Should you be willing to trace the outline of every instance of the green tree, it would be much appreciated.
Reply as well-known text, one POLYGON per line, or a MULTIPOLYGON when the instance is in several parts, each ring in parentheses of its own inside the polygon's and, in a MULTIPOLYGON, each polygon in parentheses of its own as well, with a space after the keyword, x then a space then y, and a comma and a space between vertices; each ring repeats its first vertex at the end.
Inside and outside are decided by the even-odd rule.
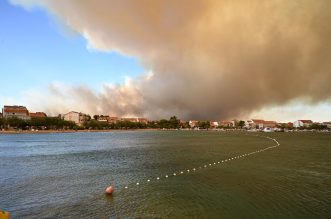
POLYGON ((172 116, 169 120, 163 119, 162 119, 158 121, 156 126, 159 128, 164 129, 176 129, 180 128, 180 121, 176 116, 172 116))
POLYGON ((0 117, 0 129, 3 129, 5 126, 5 122, 4 118, 0 117))
POLYGON ((327 129, 327 125, 317 124, 319 123, 314 123, 307 129, 311 129, 320 130, 327 129))
POLYGON ((27 121, 16 117, 11 117, 6 119, 6 125, 7 123, 10 127, 18 129, 26 129, 28 125, 29 125, 27 121))
POLYGON ((239 127, 242 128, 245 126, 245 121, 241 120, 240 120, 238 124, 239 127))
POLYGON ((178 120, 176 116, 172 116, 169 120, 169 124, 171 128, 176 129, 180 128, 180 122, 179 118, 178 120))
POLYGON ((210 122, 208 121, 199 121, 198 123, 198 127, 202 129, 209 129, 210 127, 210 122))

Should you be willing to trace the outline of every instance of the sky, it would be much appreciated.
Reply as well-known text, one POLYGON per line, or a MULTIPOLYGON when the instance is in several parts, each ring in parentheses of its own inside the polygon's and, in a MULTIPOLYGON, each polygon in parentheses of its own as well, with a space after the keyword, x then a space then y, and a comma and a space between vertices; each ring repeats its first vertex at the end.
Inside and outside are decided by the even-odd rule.
POLYGON ((331 3, 326 0, 317 1, 309 0, 298 1, 272 0, 262 3, 257 0, 232 2, 224 0, 188 1, 162 0, 132 1, 119 2, 111 0, 107 1, 21 0, 0 0, 0 105, 25 105, 32 111, 44 111, 50 115, 55 115, 73 110, 93 114, 106 114, 114 116, 142 116, 154 119, 166 118, 175 115, 183 119, 220 120, 237 118, 244 119, 255 118, 282 121, 294 121, 298 119, 311 119, 315 121, 331 121, 331 27, 331 3))
POLYGON ((48 87, 49 83, 59 83, 75 85, 86 84, 95 89, 99 89, 102 84, 107 83, 123 83, 126 76, 134 77, 144 72, 144 69, 135 58, 126 56, 113 52, 102 52, 88 48, 86 39, 79 34, 62 26, 49 14, 44 10, 37 8, 26 10, 21 7, 12 5, 9 1, 0 0, 0 57, 1 63, 0 67, 1 81, 0 104, 21 104, 15 101, 21 99, 25 92, 32 89, 40 89, 40 92, 48 87))

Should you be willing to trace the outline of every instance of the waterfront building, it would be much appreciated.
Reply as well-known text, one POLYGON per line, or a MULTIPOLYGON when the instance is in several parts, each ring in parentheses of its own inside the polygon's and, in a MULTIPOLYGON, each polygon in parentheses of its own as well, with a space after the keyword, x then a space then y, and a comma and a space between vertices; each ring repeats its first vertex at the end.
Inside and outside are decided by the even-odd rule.
POLYGON ((120 121, 121 120, 117 117, 111 116, 109 116, 107 121, 109 122, 107 123, 116 123, 120 121))
POLYGON ((136 122, 139 122, 138 118, 128 118, 124 117, 126 118, 121 118, 121 121, 136 122))
POLYGON ((211 121, 210 123, 210 127, 213 128, 217 128, 219 126, 219 122, 217 121, 211 121))
POLYGON ((190 120, 189 123, 190 127, 193 128, 198 126, 198 122, 200 122, 195 120, 190 120))
POLYGON ((43 118, 47 117, 46 113, 42 112, 36 112, 34 113, 30 112, 29 114, 30 118, 43 118))
POLYGON ((262 129, 263 127, 264 120, 258 119, 250 119, 252 120, 247 120, 246 123, 245 121, 246 127, 256 129, 262 129))
POLYGON ((248 128, 258 129, 271 128, 276 128, 277 126, 277 122, 275 121, 270 121, 258 119, 250 119, 252 120, 248 120, 245 122, 245 126, 248 128))
POLYGON ((149 120, 146 118, 138 118, 138 122, 145 124, 148 124, 149 120))
POLYGON ((226 120, 220 122, 220 126, 225 127, 234 127, 235 125, 235 121, 224 121, 226 120))
POLYGON ((328 129, 331 129, 331 122, 323 122, 323 125, 326 125, 328 129))
POLYGON ((5 105, 2 110, 2 114, 3 118, 10 118, 15 117, 21 119, 26 120, 30 119, 29 112, 25 106, 16 106, 18 105, 11 106, 5 105))
POLYGON ((263 124, 263 128, 276 128, 277 126, 277 122, 275 121, 264 121, 263 124))
POLYGON ((71 121, 78 125, 82 125, 87 121, 89 116, 83 113, 79 112, 72 111, 68 113, 63 115, 63 119, 66 121, 71 121))
POLYGON ((312 120, 298 120, 294 122, 293 123, 293 127, 297 128, 302 127, 306 127, 306 128, 311 126, 313 124, 312 120))
POLYGON ((99 117, 98 115, 97 121, 102 122, 108 122, 108 120, 109 116, 100 115, 99 117))

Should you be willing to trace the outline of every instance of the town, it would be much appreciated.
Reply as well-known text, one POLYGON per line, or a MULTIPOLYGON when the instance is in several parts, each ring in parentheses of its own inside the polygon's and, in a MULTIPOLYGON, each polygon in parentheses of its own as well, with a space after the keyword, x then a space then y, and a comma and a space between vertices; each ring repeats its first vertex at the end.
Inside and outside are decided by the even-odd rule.
POLYGON ((48 130, 99 130, 122 129, 181 129, 206 130, 210 129, 215 130, 229 130, 242 129, 250 131, 262 131, 266 132, 281 131, 305 131, 312 130, 331 131, 331 121, 327 122, 313 122, 312 120, 302 119, 291 122, 284 123, 280 123, 276 121, 269 121, 260 119, 240 120, 235 119, 231 120, 211 121, 205 121, 191 120, 187 121, 181 120, 174 116, 169 119, 154 120, 150 120, 146 118, 133 117, 129 118, 125 117, 120 117, 105 115, 95 115, 91 116, 87 114, 79 112, 71 111, 65 114, 60 114, 54 117, 47 116, 47 114, 43 112, 30 112, 25 106, 11 105, 5 105, 0 114, 0 130, 4 131, 27 130, 31 131, 48 130))

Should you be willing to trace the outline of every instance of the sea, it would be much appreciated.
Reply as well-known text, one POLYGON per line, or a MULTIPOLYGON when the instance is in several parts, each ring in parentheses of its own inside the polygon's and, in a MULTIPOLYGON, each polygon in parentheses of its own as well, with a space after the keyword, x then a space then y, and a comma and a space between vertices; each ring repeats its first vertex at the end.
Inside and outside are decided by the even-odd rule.
POLYGON ((251 133, 240 131, 185 131, 181 130, 169 131, 142 130, 136 131, 87 132, 28 134, 0 134, 0 209, 11 212, 12 218, 331 218, 331 134, 310 132, 294 133, 251 133), (105 190, 109 185, 115 189, 112 195, 105 194, 105 190), (273 139, 277 140, 280 145, 276 147, 273 139))

